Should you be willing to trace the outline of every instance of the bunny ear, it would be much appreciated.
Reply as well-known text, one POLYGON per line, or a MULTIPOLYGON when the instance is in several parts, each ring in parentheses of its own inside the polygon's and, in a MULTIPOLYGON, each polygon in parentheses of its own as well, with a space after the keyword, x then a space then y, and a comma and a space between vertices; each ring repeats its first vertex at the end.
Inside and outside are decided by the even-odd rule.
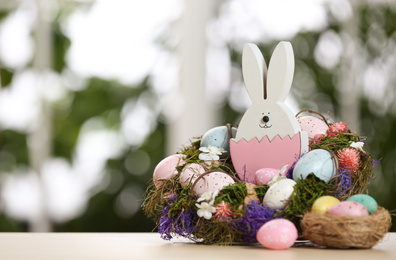
POLYGON ((276 47, 272 55, 269 65, 268 73, 267 78, 267 89, 268 99, 276 101, 284 101, 286 98, 290 90, 293 78, 294 70, 294 55, 292 47, 290 42, 286 42, 282 41, 276 47))
POLYGON ((259 49, 255 44, 245 43, 243 51, 242 62, 243 78, 250 97, 253 103, 257 103, 262 101, 266 91, 265 91, 267 68, 264 58, 259 49))

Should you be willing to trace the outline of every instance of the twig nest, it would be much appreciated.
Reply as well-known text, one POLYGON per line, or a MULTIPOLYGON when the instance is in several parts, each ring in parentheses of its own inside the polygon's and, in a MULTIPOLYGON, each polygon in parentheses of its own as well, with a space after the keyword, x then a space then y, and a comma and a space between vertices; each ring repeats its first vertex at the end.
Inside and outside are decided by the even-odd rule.
POLYGON ((303 231, 303 236, 318 245, 334 248, 370 248, 377 244, 384 236, 388 232, 391 225, 391 217, 389 213, 386 209, 380 207, 372 215, 366 216, 334 216, 326 214, 309 212, 305 214, 300 224, 303 231))

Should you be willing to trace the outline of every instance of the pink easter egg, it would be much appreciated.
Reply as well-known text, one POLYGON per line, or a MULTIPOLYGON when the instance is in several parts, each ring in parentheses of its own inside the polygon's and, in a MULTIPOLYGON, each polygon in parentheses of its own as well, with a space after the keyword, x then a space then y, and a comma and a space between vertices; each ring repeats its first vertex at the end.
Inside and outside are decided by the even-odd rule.
POLYGON ((351 201, 343 201, 339 203, 338 203, 328 209, 327 214, 335 216, 367 216, 369 215, 367 210, 365 206, 357 202, 351 201))
POLYGON ((205 171, 204 167, 199 164, 193 163, 186 165, 183 169, 180 175, 179 180, 180 183, 183 188, 187 185, 190 184, 194 183, 194 182, 199 176, 205 172, 205 171))
POLYGON ((278 175, 278 171, 279 172, 277 169, 269 168, 262 168, 258 170, 257 170, 255 174, 255 181, 256 185, 268 184, 268 183, 274 176, 278 175))
POLYGON ((297 228, 295 226, 292 222, 286 219, 274 219, 269 221, 262 226, 261 226, 256 235, 258 242, 265 247, 270 249, 279 250, 283 250, 288 248, 292 246, 295 242, 297 240, 298 234, 297 228))
POLYGON ((304 131, 308 132, 308 138, 313 139, 317 134, 322 135, 326 135, 327 131, 329 128, 327 124, 322 120, 316 117, 312 116, 303 116, 298 118, 298 121, 300 125, 302 131, 304 131))
POLYGON ((227 174, 223 172, 217 171, 216 172, 212 172, 204 176, 204 177, 197 181, 194 188, 193 187, 193 192, 199 196, 200 196, 205 192, 211 191, 212 192, 219 191, 225 187, 236 182, 227 174))
POLYGON ((177 166, 180 166, 185 164, 185 163, 184 159, 183 161, 184 155, 180 154, 175 154, 165 158, 161 161, 158 164, 154 170, 153 177, 154 183, 157 189, 158 188, 163 184, 157 180, 164 179, 168 179, 177 174, 178 173, 176 169, 177 166))

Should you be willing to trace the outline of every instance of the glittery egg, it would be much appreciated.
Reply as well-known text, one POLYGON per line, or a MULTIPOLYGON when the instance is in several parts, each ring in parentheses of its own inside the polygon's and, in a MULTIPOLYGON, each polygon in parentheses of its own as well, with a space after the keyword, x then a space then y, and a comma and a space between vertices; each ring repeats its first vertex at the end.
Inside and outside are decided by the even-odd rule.
POLYGON ((365 206, 369 214, 371 214, 377 210, 378 206, 378 205, 375 199, 368 195, 364 194, 354 194, 356 195, 352 195, 349 199, 348 197, 347 201, 352 201, 357 202, 365 206))
POLYGON ((338 199, 332 196, 322 196, 314 201, 311 211, 313 212, 320 213, 326 213, 329 209, 331 207, 336 204, 340 202, 338 199))
POLYGON ((367 216, 369 215, 367 210, 366 207, 359 203, 354 201, 343 201, 329 208, 327 212, 327 214, 335 216, 367 216))
MULTIPOLYGON (((229 144, 230 138, 229 130, 227 126, 218 126, 207 131, 202 137, 200 146, 203 147, 214 146, 219 148, 223 148, 226 152, 222 154, 222 157, 230 155, 229 154, 229 149, 230 151, 229 144)), ((237 128, 233 127, 232 128, 232 136, 234 137, 236 134, 237 128)))
POLYGON ((292 222, 286 219, 274 219, 269 221, 262 226, 261 226, 256 235, 258 242, 265 247, 270 249, 279 250, 283 250, 288 248, 292 246, 295 242, 297 240, 298 234, 297 228, 295 226, 292 222))
POLYGON ((337 161, 333 157, 333 156, 329 151, 322 149, 316 149, 309 152, 300 158, 296 164, 293 170, 293 178, 296 182, 300 179, 305 179, 311 172, 317 177, 327 183, 336 175, 337 165, 337 161))
POLYGON ((192 190, 196 195, 200 196, 205 192, 211 191, 212 192, 219 191, 225 187, 236 182, 226 173, 219 171, 215 171, 203 176, 202 178, 196 181, 195 185, 192 190))
POLYGON ((279 171, 279 170, 271 168, 263 168, 258 170, 257 170, 255 174, 255 182, 257 185, 268 184, 274 176, 278 175, 279 171))
POLYGON ((184 159, 183 161, 184 155, 180 154, 175 154, 165 158, 161 161, 158 164, 154 170, 153 175, 153 180, 156 187, 157 188, 158 188, 163 184, 157 180, 163 179, 167 179, 170 178, 178 173, 176 169, 177 166, 180 166, 185 164, 185 163, 184 159))
POLYGON ((298 118, 298 121, 300 125, 302 131, 306 131, 308 134, 309 139, 313 139, 315 135, 320 134, 326 135, 326 133, 329 128, 329 126, 322 120, 316 117, 312 116, 303 116, 298 118))
POLYGON ((202 165, 194 163, 193 163, 185 165, 181 173, 179 179, 179 181, 182 187, 184 188, 186 185, 194 183, 195 180, 202 174, 206 171, 202 165))
POLYGON ((263 204, 268 206, 272 209, 283 209, 286 205, 287 202, 294 191, 294 185, 297 183, 293 180, 289 179, 281 179, 270 186, 265 195, 263 200, 263 204))

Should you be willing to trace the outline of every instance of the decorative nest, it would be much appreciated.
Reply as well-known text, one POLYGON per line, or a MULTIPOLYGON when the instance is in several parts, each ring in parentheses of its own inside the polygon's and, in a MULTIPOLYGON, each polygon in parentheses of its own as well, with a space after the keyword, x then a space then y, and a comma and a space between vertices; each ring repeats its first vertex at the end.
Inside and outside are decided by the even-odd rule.
POLYGON ((344 249, 349 248, 370 248, 377 244, 384 236, 388 232, 391 225, 391 218, 390 214, 386 209, 380 207, 371 216, 334 216, 327 214, 310 212, 305 214, 300 223, 303 231, 304 238, 308 239, 315 244, 332 248, 340 248, 344 249))
MULTIPOLYGON (((201 152, 201 137, 191 141, 190 145, 177 152, 184 156, 184 163, 175 167, 176 172, 167 178, 158 179, 156 186, 152 181, 147 190, 145 199, 142 205, 144 213, 155 221, 158 231, 163 239, 169 240, 177 236, 185 237, 193 241, 208 244, 230 245, 241 243, 257 243, 256 234, 262 225, 275 218, 284 218, 292 221, 300 232, 303 224, 305 236, 316 244, 339 248, 369 248, 376 244, 388 230, 390 225, 390 216, 386 210, 380 209, 370 217, 338 217, 309 213, 315 200, 322 196, 331 195, 343 201, 355 194, 362 193, 373 177, 373 167, 377 163, 366 149, 361 147, 350 147, 354 143, 364 144, 364 139, 355 134, 343 122, 331 124, 322 116, 324 121, 330 126, 326 134, 310 140, 309 150, 324 149, 330 152, 333 158, 339 161, 335 176, 327 183, 320 179, 312 173, 305 178, 296 180, 294 191, 282 209, 273 209, 264 203, 264 198, 270 187, 266 184, 257 185, 245 182, 239 179, 233 167, 232 158, 228 155, 212 161, 208 164, 200 158, 201 152), (210 199, 200 197, 193 191, 196 184, 213 171, 220 172, 228 178, 232 178, 235 182, 210 195, 210 199), (198 178, 181 186, 181 176, 188 164, 200 164, 206 172, 197 174, 198 178), (206 203, 207 216, 197 214, 202 208, 202 200, 206 203)), ((293 169, 296 163, 301 158, 297 158, 284 175, 288 178, 293 179, 293 169)), ((227 125, 229 132, 229 136, 233 136, 231 126, 227 125)))

